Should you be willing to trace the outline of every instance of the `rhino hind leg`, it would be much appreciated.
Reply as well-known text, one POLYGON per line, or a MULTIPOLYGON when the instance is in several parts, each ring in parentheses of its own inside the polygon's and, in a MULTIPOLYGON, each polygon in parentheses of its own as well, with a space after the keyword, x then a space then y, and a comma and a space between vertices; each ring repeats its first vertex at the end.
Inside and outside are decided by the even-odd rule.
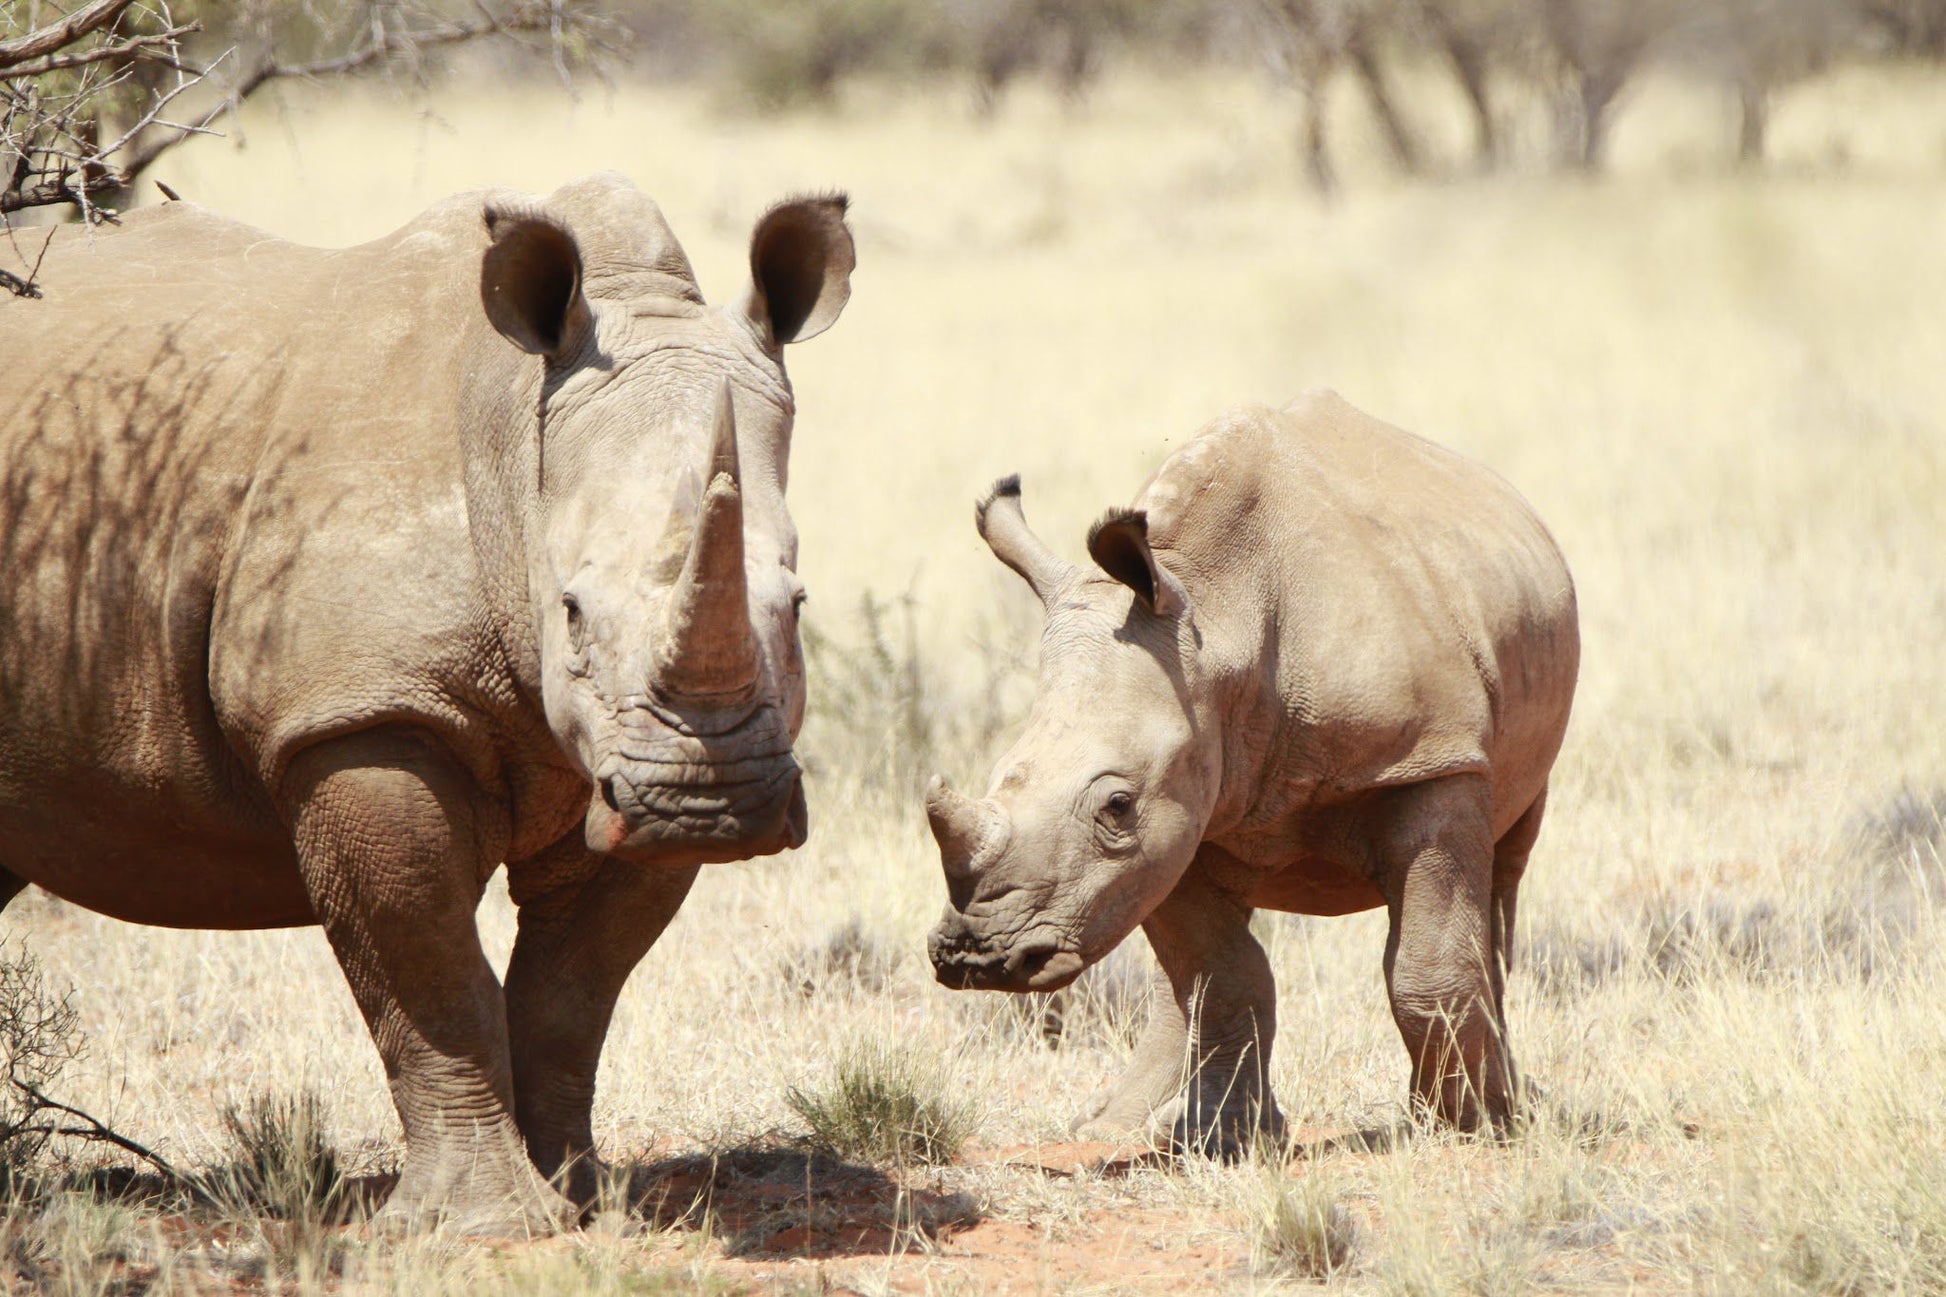
POLYGON ((1463 1130, 1504 1130, 1513 1113, 1513 1083, 1499 1010, 1500 962, 1495 939, 1502 913, 1510 927, 1516 882, 1502 890, 1495 887, 1495 851, 1484 779, 1468 774, 1397 790, 1378 848, 1390 922, 1384 965, 1390 1005, 1412 1061, 1412 1097, 1419 1112, 1463 1130))
POLYGON ((1152 1003, 1150 1023, 1128 1073, 1104 1105, 1104 1115, 1136 1125, 1146 1115, 1150 1138, 1179 1150, 1229 1159, 1244 1155, 1256 1144, 1283 1140, 1284 1123, 1269 1086, 1269 1057, 1275 1034, 1275 983, 1267 956, 1249 929, 1252 908, 1240 898, 1213 886, 1199 864, 1193 864, 1177 887, 1143 924, 1167 984, 1167 998, 1159 994, 1152 1003))
POLYGON ((286 783, 286 806, 306 887, 378 1047, 406 1139, 406 1164, 378 1223, 391 1229, 438 1225, 471 1234, 529 1235, 550 1233, 572 1216, 571 1207, 532 1169, 514 1123, 504 999, 479 943, 474 914, 485 879, 503 844, 493 808, 441 748, 413 734, 374 729, 321 744, 294 757, 286 783))
POLYGON ((518 932, 508 969, 505 989, 517 1122, 533 1164, 585 1209, 595 1201, 600 1170, 590 1129, 597 1066, 614 1007, 627 977, 679 910, 698 872, 696 868, 648 868, 590 854, 578 830, 537 864, 548 875, 576 880, 534 896, 523 896, 523 870, 509 871, 519 909, 518 932))
POLYGON ((1515 926, 1519 888, 1530 853, 1538 837, 1546 802, 1546 788, 1495 845, 1492 880, 1492 960, 1489 968, 1495 1031, 1500 1042, 1516 1118, 1529 1096, 1512 1056, 1508 1036, 1505 1000, 1507 978, 1513 968, 1515 953, 1515 926))

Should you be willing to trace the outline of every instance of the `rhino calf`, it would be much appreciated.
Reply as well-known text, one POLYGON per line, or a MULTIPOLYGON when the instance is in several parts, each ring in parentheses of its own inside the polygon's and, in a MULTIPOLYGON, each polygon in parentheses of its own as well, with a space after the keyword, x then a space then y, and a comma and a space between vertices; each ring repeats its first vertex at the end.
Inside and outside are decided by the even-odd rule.
POLYGON ((1276 1017, 1273 972, 1248 923, 1255 908, 1331 916, 1385 906, 1391 918, 1383 963, 1393 1013, 1411 1058, 1413 1099, 1421 1110, 1463 1129, 1505 1125, 1515 1100, 1502 1003, 1518 892, 1569 715, 1579 655, 1575 594, 1561 553, 1527 503, 1492 471, 1375 420, 1327 391, 1280 409, 1244 408, 1219 419, 1166 461, 1129 510, 1110 511, 1087 537, 1094 569, 1069 565, 1027 528, 1015 479, 1003 480, 977 509, 977 528, 997 557, 1027 580, 1046 608, 1038 691, 1023 736, 999 762, 986 798, 975 801, 934 780, 927 807, 951 902, 928 944, 938 979, 947 986, 1036 992, 1064 986, 1141 924, 1159 961, 1149 1022, 1126 1075, 1088 1106, 1079 1133, 1104 1138, 1139 1132, 1223 1155, 1283 1128, 1266 1080, 1276 1017))

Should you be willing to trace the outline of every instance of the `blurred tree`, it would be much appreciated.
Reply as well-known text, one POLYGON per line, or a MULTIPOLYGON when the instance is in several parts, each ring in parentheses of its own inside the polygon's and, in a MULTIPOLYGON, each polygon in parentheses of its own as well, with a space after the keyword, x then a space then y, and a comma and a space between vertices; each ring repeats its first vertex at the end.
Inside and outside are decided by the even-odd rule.
POLYGON ((1449 61, 1473 117, 1475 162, 1480 170, 1489 170, 1499 164, 1502 150, 1500 135, 1489 91, 1489 78, 1495 61, 1509 61, 1509 52, 1519 44, 1520 15, 1511 0, 1418 0, 1404 17, 1449 61))
POLYGON ((248 98, 279 80, 330 78, 369 70, 424 79, 441 51, 494 40, 547 56, 561 74, 605 47, 616 29, 587 6, 563 0, 458 3, 439 0, 242 0, 87 0, 83 3, 28 0, 0 8, 0 217, 29 208, 67 205, 91 220, 125 202, 129 189, 166 151, 194 135, 207 133, 248 98))
POLYGON ((1297 87, 1302 103, 1301 146, 1307 175, 1318 192, 1330 195, 1337 185, 1329 154, 1326 92, 1330 78, 1338 68, 1348 66, 1362 85, 1396 165, 1408 173, 1419 171, 1423 154, 1416 136, 1399 110, 1380 56, 1407 9, 1392 0, 1260 0, 1265 54, 1275 72, 1297 87))
POLYGON ((1562 160, 1582 170, 1598 170, 1605 161, 1612 112, 1625 86, 1645 66, 1689 0, 1526 0, 1538 6, 1535 26, 1558 82, 1554 98, 1557 151, 1562 160))
POLYGON ((945 14, 939 3, 917 4, 907 0, 719 0, 701 6, 710 40, 727 62, 727 69, 741 102, 771 112, 799 104, 832 102, 842 80, 865 70, 904 70, 933 63, 944 40, 945 14))
POLYGON ((1143 20, 1142 6, 1134 0, 947 0, 946 6, 965 56, 961 58, 973 75, 978 107, 990 112, 1011 83, 1027 72, 1043 71, 1069 99, 1079 99, 1099 73, 1107 47, 1137 31, 1143 20))
POLYGON ((1859 9, 1860 17, 1882 34, 1895 52, 1933 59, 1946 59, 1946 0, 1862 0, 1859 9))
POLYGON ((1708 74, 1725 82, 1735 93, 1738 105, 1737 158, 1744 165, 1758 164, 1763 158, 1772 97, 1779 87, 1822 70, 1856 31, 1863 15, 1851 0, 1694 0, 1679 32, 1679 57, 1699 63, 1708 74))

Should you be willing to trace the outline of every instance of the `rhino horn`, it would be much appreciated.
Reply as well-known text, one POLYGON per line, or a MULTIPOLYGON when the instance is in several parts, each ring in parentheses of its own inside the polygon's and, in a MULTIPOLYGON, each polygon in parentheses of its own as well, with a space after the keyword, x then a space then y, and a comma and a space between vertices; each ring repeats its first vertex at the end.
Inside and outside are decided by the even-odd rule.
POLYGON ((998 812, 987 804, 970 799, 951 788, 941 776, 934 776, 927 789, 926 806, 930 828, 939 847, 943 867, 955 907, 960 909, 969 897, 980 865, 995 854, 1003 843, 1005 827, 998 812))
POLYGON ((1016 474, 998 480, 987 496, 975 506, 976 528, 997 558, 1024 578, 1043 603, 1050 606, 1063 588, 1079 575, 1078 570, 1051 550, 1030 528, 1022 510, 1020 477, 1016 474))
POLYGON ((689 549, 668 601, 655 656, 657 683, 676 696, 722 697, 747 693, 756 683, 759 656, 748 603, 740 475, 733 404, 727 381, 719 390, 714 415, 710 475, 689 549))

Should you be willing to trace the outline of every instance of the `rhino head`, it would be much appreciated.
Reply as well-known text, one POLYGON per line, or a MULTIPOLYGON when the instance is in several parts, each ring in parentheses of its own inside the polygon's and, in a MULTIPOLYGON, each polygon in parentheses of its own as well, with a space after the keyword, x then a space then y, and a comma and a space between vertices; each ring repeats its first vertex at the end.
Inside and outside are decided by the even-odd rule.
POLYGON ((1063 986, 1125 938, 1174 888, 1196 853, 1217 796, 1222 754, 1202 700, 1208 691, 1187 591, 1151 550, 1144 513, 1113 511, 1090 531, 1088 547, 1096 568, 1079 568, 1056 555, 1026 526, 1017 477, 999 482, 976 514, 979 532, 997 557, 1026 580, 1046 608, 1038 688, 1025 731, 997 765, 985 799, 968 798, 934 778, 926 807, 945 873, 950 905, 928 941, 938 981, 952 987, 1037 991, 1063 986))
POLYGON ((651 201, 620 180, 600 180, 588 191, 563 190, 545 203, 490 204, 480 290, 488 318, 503 337, 544 361, 531 438, 497 467, 521 520, 525 595, 545 715, 562 751, 589 783, 584 832, 590 849, 643 863, 681 865, 749 858, 803 843, 808 811, 791 747, 805 708, 796 533, 784 500, 794 406, 781 349, 823 331, 846 303, 854 252, 841 198, 787 201, 760 218, 751 237, 751 285, 735 306, 706 307, 685 257, 651 201))

